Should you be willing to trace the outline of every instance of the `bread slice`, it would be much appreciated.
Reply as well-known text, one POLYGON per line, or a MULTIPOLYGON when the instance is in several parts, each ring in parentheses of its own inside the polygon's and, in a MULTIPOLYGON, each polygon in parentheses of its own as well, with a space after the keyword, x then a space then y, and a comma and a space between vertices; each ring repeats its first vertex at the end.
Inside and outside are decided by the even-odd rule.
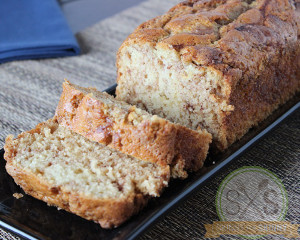
POLYGON ((117 99, 136 105, 150 112, 193 129, 200 127, 209 131, 213 136, 213 144, 220 150, 224 150, 234 142, 242 137, 252 126, 256 125, 268 116, 278 107, 294 95, 300 88, 300 18, 296 16, 296 11, 300 12, 300 4, 295 8, 294 1, 282 0, 188 0, 177 5, 164 14, 142 24, 127 38, 118 51, 117 63, 118 73, 117 99))
POLYGON ((45 202, 76 214, 86 219, 98 222, 104 228, 110 228, 118 226, 146 205, 148 198, 152 196, 159 196, 163 188, 167 186, 169 179, 169 167, 142 161, 119 152, 99 143, 93 142, 59 125, 55 119, 50 119, 30 131, 22 133, 14 141, 12 134, 6 138, 5 148, 6 170, 14 178, 15 182, 23 188, 26 193, 45 202))
POLYGON ((122 152, 143 160, 153 162, 162 165, 170 165, 173 178, 179 177, 183 178, 187 177, 187 171, 195 171, 201 168, 206 157, 211 139, 211 135, 204 130, 195 131, 180 125, 172 123, 155 115, 151 115, 145 111, 128 104, 124 102, 118 101, 106 93, 100 92, 93 88, 85 88, 77 86, 66 81, 63 84, 63 91, 56 112, 56 116, 60 124, 80 134, 89 139, 109 146, 122 152))

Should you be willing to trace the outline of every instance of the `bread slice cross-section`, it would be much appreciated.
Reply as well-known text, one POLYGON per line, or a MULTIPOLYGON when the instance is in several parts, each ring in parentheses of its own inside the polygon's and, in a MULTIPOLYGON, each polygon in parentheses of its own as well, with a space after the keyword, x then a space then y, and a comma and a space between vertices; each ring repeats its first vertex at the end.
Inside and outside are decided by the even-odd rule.
POLYGON ((110 228, 118 226, 142 208, 150 197, 157 197, 168 184, 170 175, 169 166, 163 166, 136 159, 106 146, 92 141, 59 125, 56 119, 50 119, 30 131, 22 133, 14 140, 11 134, 6 139, 5 147, 6 170, 14 178, 15 182, 23 188, 26 193, 45 202, 76 214, 86 219, 98 222, 104 228, 110 228))

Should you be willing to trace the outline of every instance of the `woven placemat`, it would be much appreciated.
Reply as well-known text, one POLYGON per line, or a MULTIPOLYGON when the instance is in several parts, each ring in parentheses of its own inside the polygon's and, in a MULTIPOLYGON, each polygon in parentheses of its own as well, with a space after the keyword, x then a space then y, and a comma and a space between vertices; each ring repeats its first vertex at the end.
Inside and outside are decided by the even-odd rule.
MULTIPOLYGON (((38 123, 52 117, 61 93, 61 86, 64 77, 76 84, 84 86, 93 86, 102 90, 115 83, 116 76, 115 61, 116 50, 131 31, 142 22, 164 12, 180 1, 176 0, 161 1, 157 0, 149 0, 102 21, 84 31, 76 35, 83 51, 81 56, 68 58, 11 62, 0 65, 0 147, 2 148, 5 137, 9 134, 17 135, 22 131, 32 129, 38 123)), ((231 172, 243 166, 261 166, 274 172, 283 182, 288 194, 289 204, 286 220, 296 223, 300 222, 299 162, 300 156, 300 113, 299 111, 261 142, 237 160, 221 174, 211 180, 191 198, 168 215, 140 238, 143 239, 203 239, 205 233, 204 224, 218 220, 215 205, 215 199, 218 187, 223 179, 231 172)), ((0 229, 0 239, 16 239, 7 233, 0 229)), ((286 239, 281 236, 268 236, 263 239, 286 239)), ((223 237, 220 239, 243 239, 236 236, 232 237, 223 237)))
POLYGON ((13 236, 13 235, 6 231, 0 228, 0 239, 3 240, 1 239, 6 240, 20 240, 20 238, 18 237, 13 236))

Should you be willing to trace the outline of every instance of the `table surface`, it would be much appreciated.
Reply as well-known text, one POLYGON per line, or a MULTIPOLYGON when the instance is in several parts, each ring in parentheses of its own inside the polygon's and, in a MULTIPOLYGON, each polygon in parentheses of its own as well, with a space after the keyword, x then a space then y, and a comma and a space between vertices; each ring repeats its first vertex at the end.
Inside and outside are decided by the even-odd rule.
MULTIPOLYGON (((13 62, 0 65, 0 144, 3 145, 4 137, 10 133, 16 134, 34 127, 36 123, 45 120, 53 115, 61 90, 61 84, 64 77, 79 85, 88 86, 95 86, 101 90, 115 83, 115 54, 121 43, 132 30, 143 21, 162 13, 179 1, 173 0, 164 1, 154 0, 143 1, 133 0, 120 1, 116 0, 105 1, 101 0, 59 0, 67 19, 80 44, 83 51, 82 55, 78 57, 46 60, 13 62)), ((300 174, 299 170, 300 148, 300 112, 299 110, 275 130, 246 153, 237 159, 220 174, 212 179, 189 199, 171 212, 146 232, 140 239, 203 239, 205 233, 204 224, 219 220, 216 210, 215 203, 216 193, 221 182, 229 173, 243 166, 260 166, 273 172, 281 179, 286 189, 289 202, 286 220, 299 224, 300 220, 300 174)), ((281 236, 266 236, 261 239, 286 239, 281 236)), ((234 239, 231 237, 222 237, 218 239, 234 239)))

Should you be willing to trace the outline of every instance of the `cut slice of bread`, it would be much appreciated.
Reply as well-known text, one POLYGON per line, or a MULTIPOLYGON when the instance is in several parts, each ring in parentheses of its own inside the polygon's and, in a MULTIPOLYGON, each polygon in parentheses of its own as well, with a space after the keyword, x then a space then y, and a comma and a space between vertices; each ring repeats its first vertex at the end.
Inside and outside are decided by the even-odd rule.
POLYGON ((63 85, 63 91, 56 112, 56 116, 60 124, 80 134, 89 139, 109 146, 137 158, 162 165, 171 165, 171 176, 183 178, 187 177, 187 171, 196 171, 201 168, 206 157, 212 136, 206 130, 200 130, 196 131, 177 124, 172 123, 155 115, 151 115, 145 111, 121 101, 115 99, 106 93, 100 92, 93 88, 85 88, 77 86, 66 81, 63 85))
POLYGON ((140 210, 147 202, 149 196, 159 196, 163 188, 167 186, 170 175, 169 166, 163 166, 139 160, 119 152, 106 146, 92 141, 59 125, 56 119, 51 119, 38 125, 35 129, 21 134, 14 141, 12 134, 6 138, 4 158, 7 162, 6 167, 7 171, 24 190, 28 194, 43 201, 76 214, 86 219, 98 222, 104 228, 116 227, 140 210))

